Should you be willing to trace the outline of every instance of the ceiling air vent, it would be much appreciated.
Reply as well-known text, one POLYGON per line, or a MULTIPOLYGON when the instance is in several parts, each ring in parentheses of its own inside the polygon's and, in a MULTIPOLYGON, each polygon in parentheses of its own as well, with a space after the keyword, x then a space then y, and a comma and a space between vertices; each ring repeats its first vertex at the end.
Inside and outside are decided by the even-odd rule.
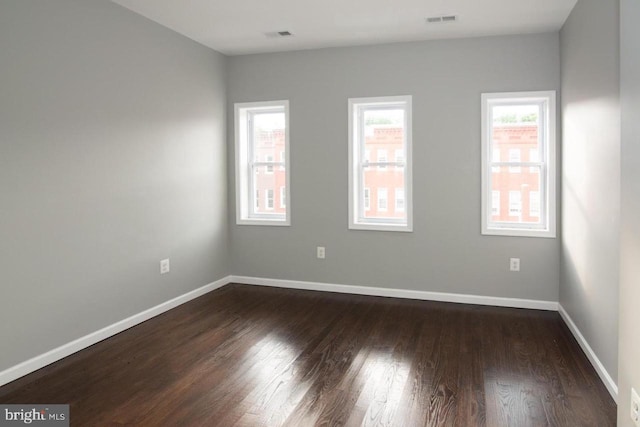
POLYGON ((437 16, 434 16, 428 17, 425 19, 428 24, 440 23, 453 22, 457 21, 457 16, 455 15, 441 15, 437 16))
POLYGON ((267 38, 273 38, 288 37, 293 36, 293 33, 289 32, 291 31, 276 31, 264 33, 267 38))

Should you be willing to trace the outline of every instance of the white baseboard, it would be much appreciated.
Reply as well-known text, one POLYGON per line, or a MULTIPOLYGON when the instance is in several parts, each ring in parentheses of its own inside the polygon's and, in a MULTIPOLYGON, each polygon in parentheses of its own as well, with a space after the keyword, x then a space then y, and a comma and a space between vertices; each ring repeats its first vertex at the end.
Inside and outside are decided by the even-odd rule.
POLYGON ((618 397, 618 389, 617 385, 611 377, 590 346, 587 341, 562 305, 558 304, 558 311, 573 335, 593 366, 615 402, 617 403, 618 397))
POLYGON ((184 294, 139 313, 68 343, 0 372, 0 386, 8 383, 28 374, 112 336, 187 302, 230 283, 230 275, 221 279, 184 294))
POLYGON ((545 310, 558 311, 558 303, 553 301, 481 296, 475 295, 410 290, 348 285, 301 281, 271 279, 241 276, 230 276, 231 282, 255 285, 307 290, 388 297, 447 302, 494 306, 545 310))
POLYGON ((347 285, 302 281, 271 279, 231 275, 177 297, 54 349, 0 372, 0 386, 8 383, 132 327, 169 310, 228 284, 234 283, 295 289, 411 299, 459 303, 506 307, 558 311, 592 364, 613 398, 617 403, 618 390, 617 386, 568 314, 559 303, 551 301, 496 297, 449 293, 347 285))

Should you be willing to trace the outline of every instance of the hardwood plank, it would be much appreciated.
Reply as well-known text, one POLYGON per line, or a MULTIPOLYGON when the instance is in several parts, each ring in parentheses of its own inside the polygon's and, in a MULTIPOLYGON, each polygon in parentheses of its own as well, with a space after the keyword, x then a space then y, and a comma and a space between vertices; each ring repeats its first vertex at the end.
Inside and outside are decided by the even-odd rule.
POLYGON ((232 284, 199 298, 0 388, 0 403, 70 403, 73 426, 121 425, 310 426, 615 426, 616 407, 591 365, 562 321, 559 313, 269 288, 232 284))

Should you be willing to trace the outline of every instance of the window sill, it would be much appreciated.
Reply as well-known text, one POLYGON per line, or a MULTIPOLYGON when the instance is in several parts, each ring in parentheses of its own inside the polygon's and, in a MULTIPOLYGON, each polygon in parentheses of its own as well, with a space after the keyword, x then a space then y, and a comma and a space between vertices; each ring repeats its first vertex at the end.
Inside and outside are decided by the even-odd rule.
POLYGON ((549 230, 533 230, 521 229, 499 228, 483 228, 481 235, 489 235, 511 237, 525 237, 548 238, 556 238, 556 234, 555 231, 549 230))
POLYGON ((348 225, 350 230, 375 231, 380 231, 403 232, 413 232, 412 226, 408 225, 379 224, 367 223, 352 223, 348 225))
POLYGON ((236 225, 247 225, 270 226, 290 226, 290 221, 286 220, 254 219, 237 219, 236 225))

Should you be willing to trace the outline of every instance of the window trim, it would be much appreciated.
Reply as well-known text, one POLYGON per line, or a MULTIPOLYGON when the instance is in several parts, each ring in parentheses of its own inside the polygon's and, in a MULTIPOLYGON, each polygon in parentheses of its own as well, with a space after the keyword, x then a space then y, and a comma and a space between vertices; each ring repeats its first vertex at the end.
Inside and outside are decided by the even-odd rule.
MULTIPOLYGON (((557 145, 556 138, 556 91, 533 91, 523 92, 481 93, 481 234, 487 235, 552 238, 556 238, 556 149, 557 145), (491 222, 491 190, 492 168, 490 164, 492 153, 488 152, 492 149, 491 138, 492 123, 490 123, 489 105, 497 101, 528 102, 542 102, 546 107, 544 120, 541 129, 545 137, 546 143, 542 157, 539 161, 541 186, 540 191, 545 193, 541 202, 540 217, 543 227, 533 227, 526 224, 506 224, 500 225, 491 222)), ((530 166, 530 162, 520 162, 522 167, 530 166)))
MULTIPOLYGON (((392 96, 357 98, 348 98, 348 150, 349 172, 348 181, 349 203, 349 219, 348 228, 354 230, 413 232, 412 163, 413 159, 412 152, 412 95, 403 95, 401 96, 392 96), (355 175, 359 174, 359 142, 358 127, 355 123, 356 115, 356 109, 363 105, 377 105, 383 106, 391 104, 401 104, 405 110, 405 120, 404 124, 405 144, 404 172, 405 186, 405 205, 406 223, 396 223, 368 222, 362 219, 359 211, 361 204, 358 199, 365 193, 359 190, 364 189, 364 183, 361 182, 362 178, 355 175)), ((364 200, 361 205, 364 206, 364 200)), ((392 164, 396 162, 388 162, 392 164)))
POLYGON ((236 206, 236 225, 244 225, 291 226, 290 169, 290 133, 289 100, 276 100, 274 101, 234 103, 235 120, 235 150, 236 206), (249 182, 251 171, 249 165, 248 153, 250 152, 248 134, 248 110, 269 110, 284 109, 285 119, 285 157, 284 164, 287 207, 283 216, 251 216, 249 192, 251 186, 249 182))

